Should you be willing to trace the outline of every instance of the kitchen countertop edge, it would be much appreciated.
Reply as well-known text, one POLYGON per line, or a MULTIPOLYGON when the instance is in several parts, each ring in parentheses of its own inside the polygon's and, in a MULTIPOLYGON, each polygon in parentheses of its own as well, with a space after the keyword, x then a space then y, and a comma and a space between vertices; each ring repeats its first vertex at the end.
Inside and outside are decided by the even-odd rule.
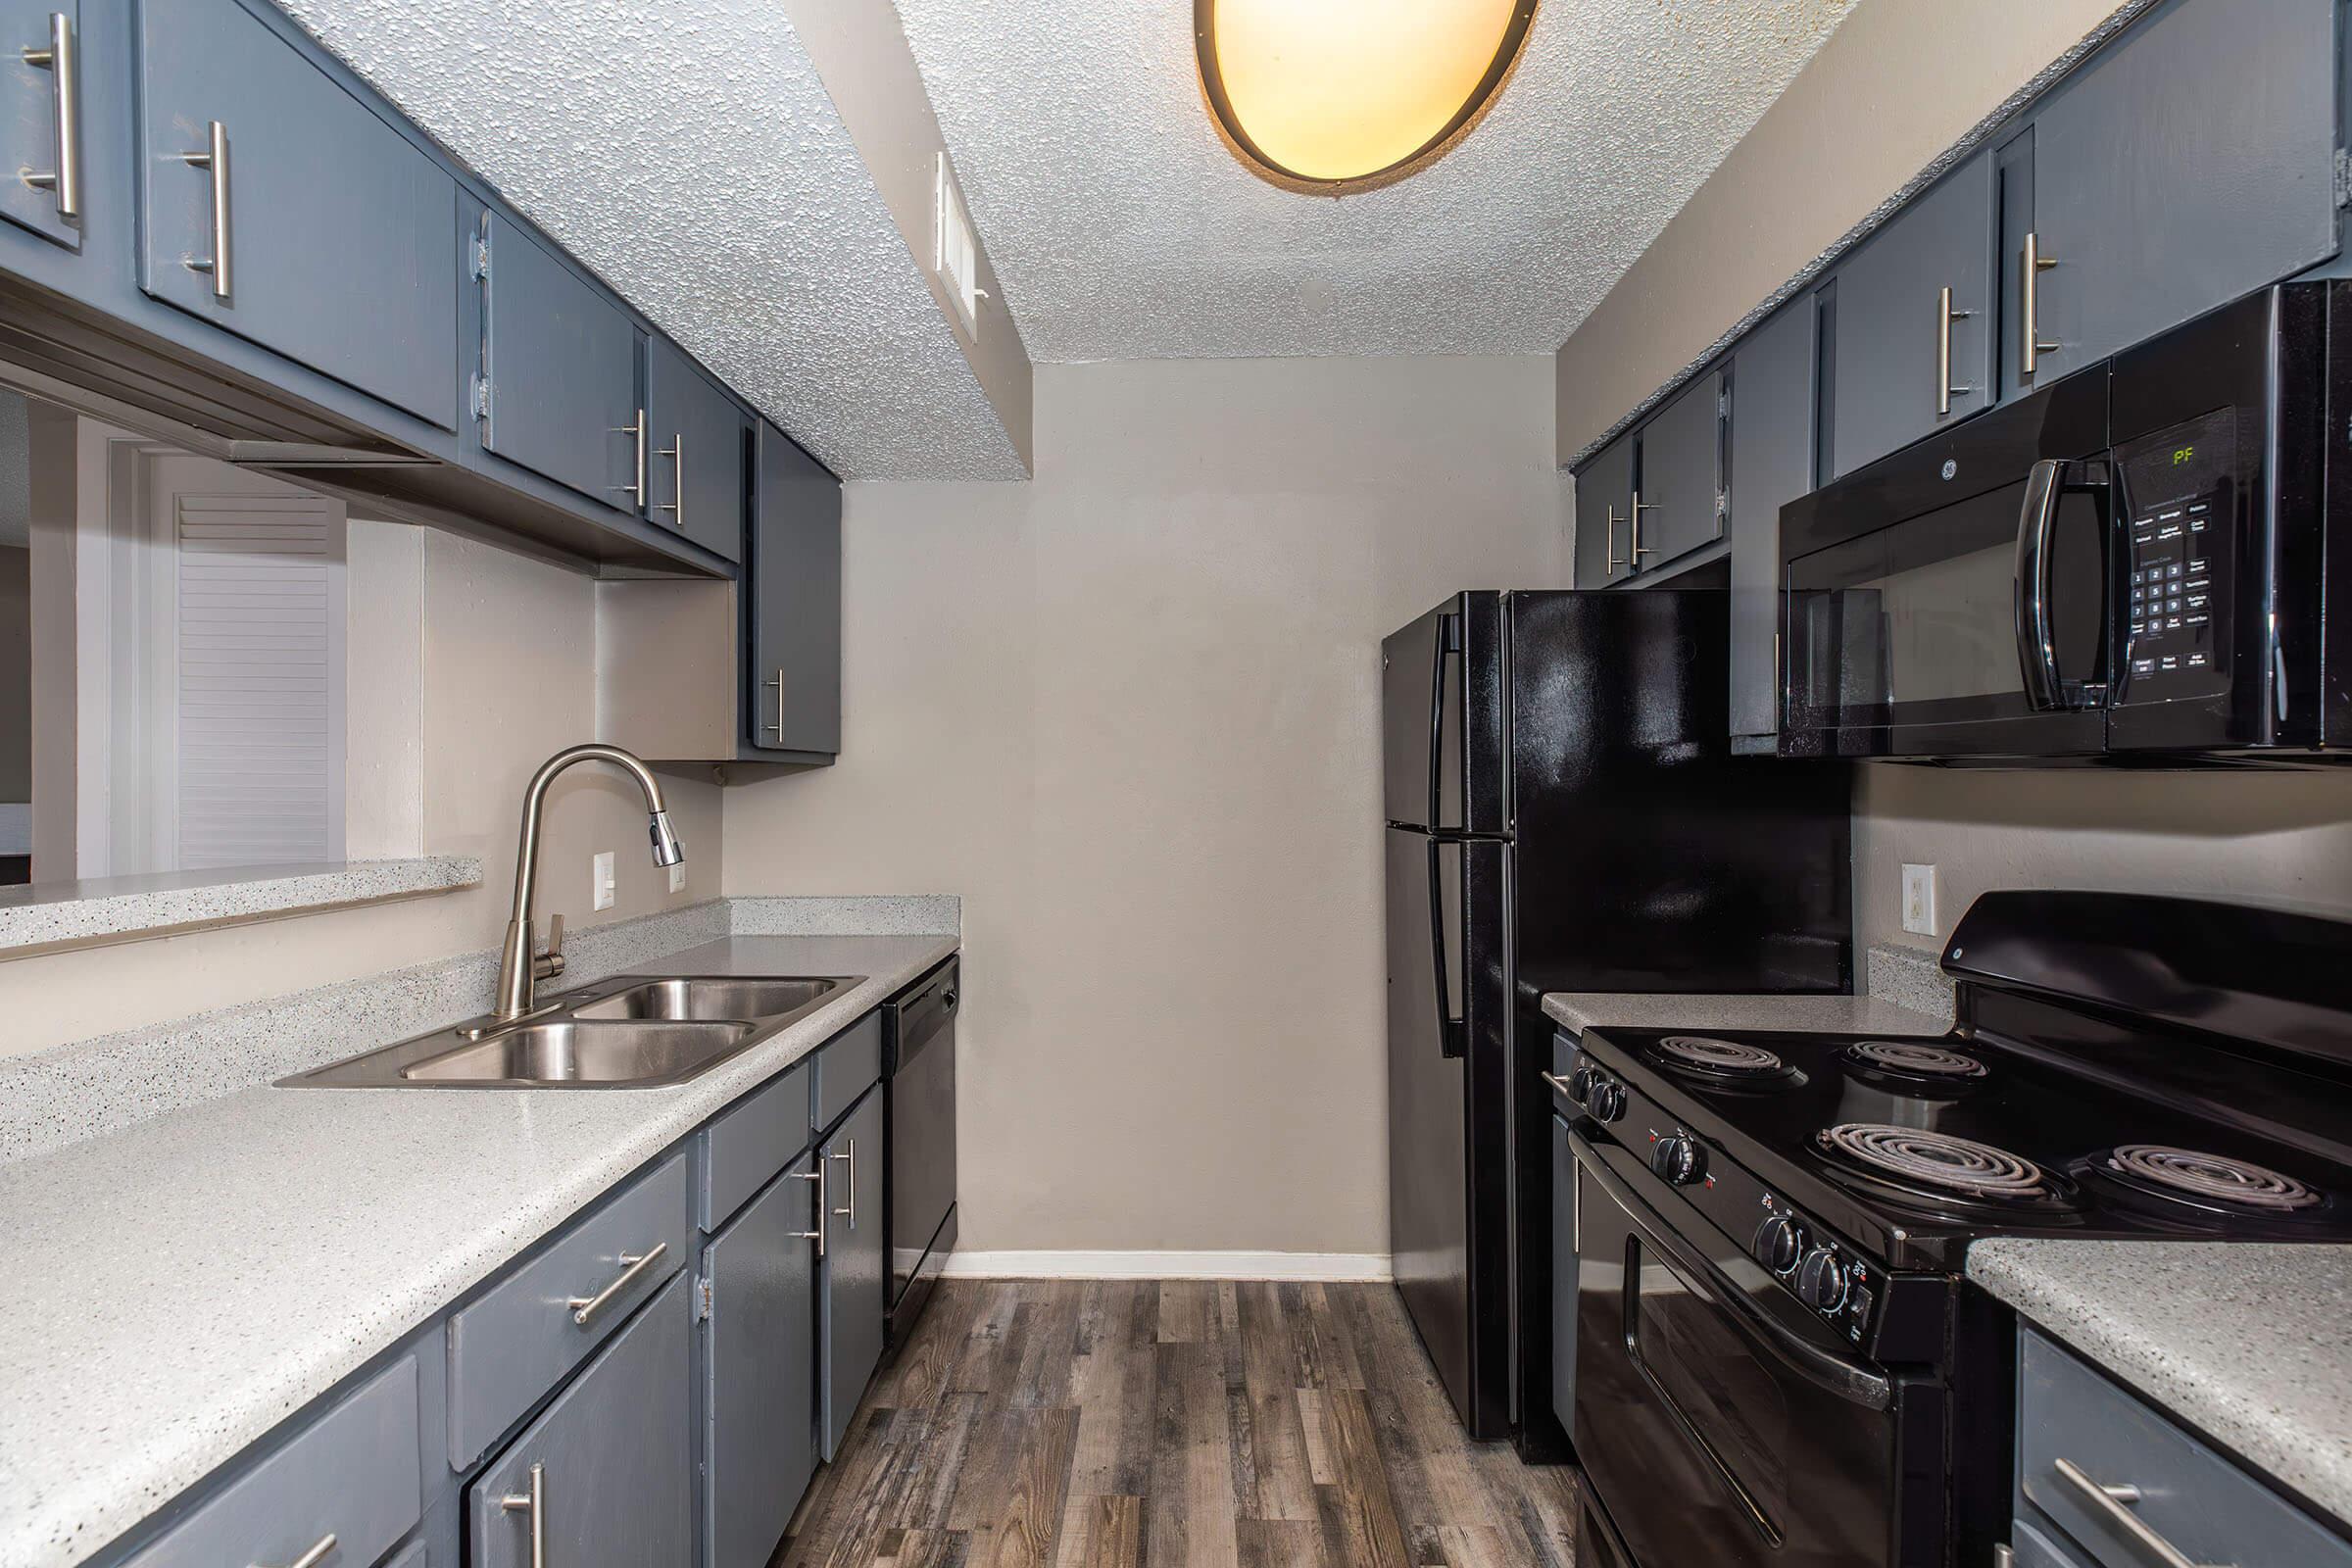
POLYGON ((1544 1011, 1555 1022, 1577 1032, 1589 1027, 1678 1028, 1700 1030, 1814 1031, 1905 1036, 1939 1036, 1947 1032, 1950 1020, 1877 997, 1845 995, 1547 993, 1543 999, 1544 1011))

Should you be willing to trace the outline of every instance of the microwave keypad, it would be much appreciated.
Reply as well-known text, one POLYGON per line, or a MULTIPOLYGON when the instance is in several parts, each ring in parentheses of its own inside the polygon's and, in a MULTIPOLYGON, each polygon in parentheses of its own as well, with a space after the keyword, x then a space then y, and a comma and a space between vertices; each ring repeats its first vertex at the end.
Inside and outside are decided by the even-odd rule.
POLYGON ((2160 701, 2210 692, 2226 646, 2221 639, 2221 565, 2226 542, 2217 523, 2227 494, 2223 492, 2188 497, 2136 510, 2130 518, 2125 700, 2160 701))

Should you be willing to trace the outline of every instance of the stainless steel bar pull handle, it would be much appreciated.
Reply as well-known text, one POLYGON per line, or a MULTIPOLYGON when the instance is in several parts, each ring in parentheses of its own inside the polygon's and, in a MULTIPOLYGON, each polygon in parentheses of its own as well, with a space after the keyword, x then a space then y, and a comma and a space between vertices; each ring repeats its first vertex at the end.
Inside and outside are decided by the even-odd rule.
POLYGON ((825 1161, 819 1157, 811 1171, 790 1173, 794 1179, 812 1182, 816 1185, 815 1201, 815 1230, 791 1233, 796 1239, 811 1240, 815 1245, 814 1256, 821 1261, 826 1255, 829 1200, 827 1190, 825 1161))
MULTIPOLYGON (((304 1552, 286 1564, 283 1568, 318 1568, 338 1545, 338 1538, 331 1532, 321 1538, 304 1552)), ((252 1568, 262 1568, 262 1565, 256 1564, 252 1568)))
POLYGON ((852 1230, 857 1229, 858 1219, 857 1144, 853 1137, 846 1142, 846 1153, 828 1155, 831 1160, 847 1162, 849 1169, 848 1203, 846 1207, 837 1208, 832 1211, 835 1215, 846 1217, 852 1230))
POLYGON ((211 295, 218 301, 227 302, 233 294, 233 269, 230 156, 228 138, 222 122, 208 121, 208 146, 202 150, 178 154, 181 161, 192 167, 206 170, 210 172, 212 254, 209 258, 189 256, 182 263, 191 270, 211 274, 211 295))
POLYGON ((1639 558, 1655 552, 1649 547, 1643 546, 1641 541, 1642 513, 1658 509, 1654 504, 1643 503, 1640 490, 1633 493, 1630 520, 1630 537, 1631 549, 1627 565, 1638 565, 1639 558))
POLYGON ((2029 232, 2025 237, 2021 257, 2021 305, 2022 336, 2020 366, 2022 375, 2034 375, 2039 355, 2059 352, 2062 344, 2041 340, 2038 327, 2037 281, 2039 273, 2057 266, 2057 262, 2039 254, 2037 233, 2029 232))
POLYGON ((657 504, 657 510, 670 513, 677 526, 682 530, 687 516, 684 508, 685 470, 683 459, 683 432, 674 432, 671 445, 659 450, 659 455, 672 460, 674 468, 673 503, 657 504))
POLYGON ((630 435, 633 439, 633 483, 613 488, 631 496, 634 510, 642 511, 645 503, 648 461, 647 454, 647 423, 645 410, 641 407, 635 411, 635 420, 626 426, 611 427, 611 432, 630 435))
POLYGON ((1619 565, 1631 565, 1630 558, 1622 560, 1616 557, 1614 550, 1614 530, 1619 522, 1627 520, 1619 515, 1612 505, 1607 508, 1606 519, 1605 556, 1604 573, 1615 570, 1619 565))
POLYGON ((56 210, 61 218, 77 219, 81 214, 78 59, 73 19, 64 12, 49 14, 50 41, 47 48, 25 48, 21 54, 25 65, 51 70, 56 164, 54 172, 22 171, 20 175, 28 187, 54 190, 56 210))
POLYGON ((784 740, 786 721, 785 672, 780 665, 773 677, 761 684, 766 687, 772 687, 776 692, 775 718, 765 727, 772 730, 778 743, 784 740))
POLYGON ((1554 1090, 1564 1095, 1575 1097, 1567 1080, 1548 1071, 1541 1071, 1539 1076, 1554 1090))
POLYGON ((1953 396, 1970 394, 1975 390, 1972 385, 1954 384, 1952 378, 1952 322, 1972 318, 1973 312, 1954 310, 1952 289, 1947 286, 1940 289, 1938 302, 1936 396, 1938 416, 1950 415, 1953 396))
POLYGON ((2101 1517, 2136 1544, 2149 1558, 2167 1568, 2232 1568, 2226 1564, 2200 1565, 2179 1549, 2132 1510, 2140 1499, 2139 1488, 2130 1485, 2102 1485, 2080 1467, 2062 1456, 2052 1461, 2057 1474, 2101 1517))
POLYGON ((572 1319, 576 1326, 587 1327, 595 1316, 638 1280, 666 1254, 666 1243, 659 1243, 646 1252, 639 1254, 622 1252, 617 1259, 624 1267, 622 1272, 593 1297, 567 1298, 564 1304, 572 1310, 572 1319))
POLYGON ((529 1568, 546 1568, 546 1497, 544 1465, 535 1462, 528 1469, 528 1492, 520 1494, 506 1494, 499 1499, 503 1512, 526 1512, 529 1516, 529 1568))

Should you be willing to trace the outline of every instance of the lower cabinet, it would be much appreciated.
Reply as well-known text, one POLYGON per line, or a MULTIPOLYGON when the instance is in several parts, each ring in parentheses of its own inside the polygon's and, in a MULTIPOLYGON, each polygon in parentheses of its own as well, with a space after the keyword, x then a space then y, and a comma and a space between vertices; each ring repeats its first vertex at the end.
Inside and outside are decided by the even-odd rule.
POLYGON ((703 1329, 705 1519, 708 1568, 764 1568, 816 1466, 817 1425, 816 1354, 817 1285, 815 1154, 811 1152, 787 1168, 703 1250, 703 1271, 709 1303, 703 1329))
POLYGON ((884 1338, 887 1273, 881 1184, 886 1165, 883 1132, 883 1098, 879 1086, 869 1090, 818 1151, 828 1172, 819 1189, 827 1200, 824 1286, 820 1326, 823 1456, 830 1461, 838 1451, 859 1400, 880 1360, 884 1338))
POLYGON ((674 1278, 468 1487, 466 1507, 469 1568, 630 1568, 688 1562, 692 1551, 693 1452, 689 1394, 691 1287, 683 1274, 674 1278))

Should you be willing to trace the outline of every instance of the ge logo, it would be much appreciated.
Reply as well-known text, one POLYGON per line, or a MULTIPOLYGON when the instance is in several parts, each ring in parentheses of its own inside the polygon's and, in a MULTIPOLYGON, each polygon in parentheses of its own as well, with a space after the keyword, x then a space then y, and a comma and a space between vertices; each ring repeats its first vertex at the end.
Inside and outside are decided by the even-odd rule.
POLYGON ((1956 461, 1948 459, 1941 465, 1940 473, 1942 479, 1948 481, 1954 478, 1957 472, 1957 466, 1956 461))

